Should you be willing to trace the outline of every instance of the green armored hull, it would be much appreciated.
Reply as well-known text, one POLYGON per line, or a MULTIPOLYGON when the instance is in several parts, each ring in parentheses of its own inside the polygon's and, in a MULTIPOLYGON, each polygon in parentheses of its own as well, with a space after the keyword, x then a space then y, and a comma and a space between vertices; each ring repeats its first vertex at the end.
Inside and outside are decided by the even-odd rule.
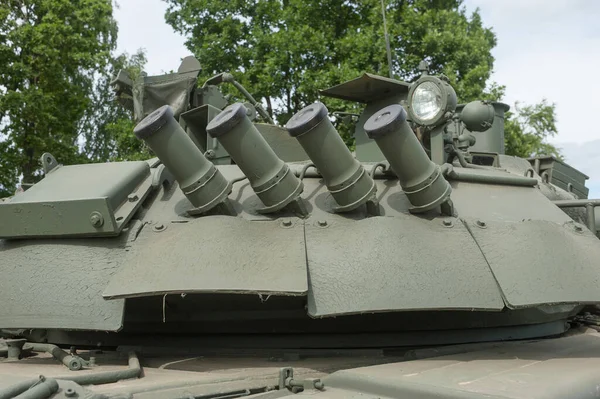
MULTIPOLYGON (((600 202, 586 198, 585 176, 567 165, 542 157, 529 160, 503 155, 503 114, 508 107, 479 101, 457 107, 454 91, 444 78, 425 75, 412 84, 367 74, 322 92, 326 96, 365 104, 355 127, 356 153, 347 150, 323 103, 310 104, 282 126, 273 123, 247 91, 248 102, 229 105, 216 86, 237 81, 225 73, 196 88, 197 61, 186 58, 178 73, 161 77, 143 77, 134 83, 122 73, 115 82, 120 92, 132 93, 132 105, 140 122, 133 133, 158 156, 147 161, 62 166, 49 154, 43 155, 44 180, 0 203, 0 269, 2 273, 0 328, 6 338, 27 338, 28 344, 7 342, 23 355, 42 342, 84 348, 134 348, 140 353, 194 353, 217 355, 225 353, 333 353, 424 346, 491 342, 560 336, 566 333, 587 305, 600 304, 600 242, 597 238, 595 208, 600 202), (257 123, 258 114, 268 123, 257 123)), ((387 365, 332 374, 330 381, 334 394, 344 398, 360 384, 372 395, 400 397, 410 391, 406 375, 389 385, 384 376, 387 365)), ((320 382, 290 383, 292 377, 282 370, 279 388, 324 390, 320 382)), ((376 356, 362 360, 367 364, 392 361, 376 356)), ((430 391, 458 389, 450 382, 430 391)), ((561 340, 573 354, 577 344, 561 340)), ((45 351, 64 360, 62 351, 45 351)))

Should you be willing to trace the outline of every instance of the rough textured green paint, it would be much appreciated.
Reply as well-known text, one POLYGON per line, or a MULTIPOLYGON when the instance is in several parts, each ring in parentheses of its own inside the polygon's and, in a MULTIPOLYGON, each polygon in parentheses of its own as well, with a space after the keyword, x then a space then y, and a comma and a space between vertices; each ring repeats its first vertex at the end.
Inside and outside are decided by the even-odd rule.
POLYGON ((279 222, 272 223, 256 222, 224 216, 210 216, 203 218, 203 223, 171 224, 163 231, 157 232, 150 228, 144 228, 138 239, 137 244, 127 255, 123 267, 110 281, 103 293, 105 298, 113 298, 183 292, 192 293, 244 293, 284 295, 306 295, 307 287, 304 241, 304 228, 301 221, 295 219, 292 226, 280 226, 279 222), (162 259, 169 258, 172 266, 166 268, 162 259), (241 246, 241 242, 253 242, 252 246, 241 246), (285 252, 279 250, 285 245, 285 252))
POLYGON ((326 228, 310 224, 306 226, 308 269, 310 281, 308 301, 308 311, 311 316, 320 317, 355 313, 398 310, 457 309, 490 309, 501 310, 504 306, 500 293, 485 259, 478 250, 468 231, 459 220, 455 220, 453 228, 446 228, 440 220, 429 221, 406 215, 380 218, 376 217, 353 222, 335 220, 326 228), (424 238, 432 245, 426 246, 419 244, 424 238))
POLYGON ((600 256, 600 247, 594 234, 582 226, 576 226, 572 221, 561 225, 549 221, 539 220, 525 221, 518 223, 494 221, 485 222, 485 228, 481 228, 474 220, 468 220, 466 224, 488 262, 502 290, 508 307, 514 308, 546 303, 583 303, 594 302, 600 278, 597 260, 600 256), (569 265, 573 265, 573 259, 578 259, 576 273, 569 265))
POLYGON ((5 328, 43 328, 118 331, 122 326, 125 301, 119 300, 108 302, 103 299, 101 294, 111 277, 119 270, 123 260, 124 250, 129 235, 123 233, 120 237, 71 240, 63 239, 59 241, 49 239, 8 242, 0 240, 0 263, 3 273, 1 296, 3 302, 11 304, 0 308, 0 327, 5 328))

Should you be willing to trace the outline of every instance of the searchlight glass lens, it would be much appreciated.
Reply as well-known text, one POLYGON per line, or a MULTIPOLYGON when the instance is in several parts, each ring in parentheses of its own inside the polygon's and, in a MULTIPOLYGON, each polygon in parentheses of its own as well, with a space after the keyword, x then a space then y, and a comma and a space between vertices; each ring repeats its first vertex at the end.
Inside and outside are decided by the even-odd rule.
POLYGON ((413 94, 412 105, 414 114, 423 121, 430 121, 439 113, 442 108, 442 92, 438 86, 432 82, 427 81, 418 85, 413 94))

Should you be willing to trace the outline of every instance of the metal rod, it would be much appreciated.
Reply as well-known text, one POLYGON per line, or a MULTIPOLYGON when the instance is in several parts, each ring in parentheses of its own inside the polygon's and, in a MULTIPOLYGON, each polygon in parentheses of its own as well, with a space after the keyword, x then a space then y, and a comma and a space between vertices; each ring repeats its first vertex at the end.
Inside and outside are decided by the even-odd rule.
POLYGON ((300 180, 303 180, 305 176, 308 169, 311 168, 315 168, 316 170, 316 166, 314 164, 310 163, 305 165, 304 166, 301 170, 298 177, 299 177, 300 180))
POLYGON ((385 10, 384 0, 381 0, 381 4, 383 21, 384 31, 384 35, 386 47, 387 56, 389 71, 389 77, 393 79, 393 72, 392 57, 391 53, 390 42, 387 27, 386 15, 385 10))
POLYGON ((32 387, 35 384, 40 380, 29 380, 17 383, 5 388, 0 389, 0 399, 11 399, 32 387))
POLYGON ((492 184, 532 187, 539 183, 536 179, 521 176, 507 175, 488 175, 472 173, 465 173, 459 169, 444 167, 446 168, 442 168, 442 173, 450 180, 475 183, 492 184))
POLYGON ((128 354, 129 357, 128 362, 129 367, 127 369, 114 371, 101 372, 92 374, 88 374, 73 376, 53 377, 58 380, 69 380, 81 385, 97 385, 111 383, 126 379, 138 378, 142 370, 136 354, 133 351, 128 354))
POLYGON ((379 163, 374 164, 369 174, 372 178, 374 177, 377 170, 378 169, 382 169, 383 173, 386 170, 388 165, 387 164, 383 162, 379 162, 379 163))
MULTIPOLYGON (((305 163, 302 168, 295 164, 290 164, 290 170, 297 176, 302 180, 304 178, 323 178, 316 168, 312 171, 310 170, 314 165, 310 164, 307 168, 305 163), (306 168, 303 175, 301 170, 306 168)), ((396 176, 387 172, 383 171, 382 168, 376 168, 373 177, 375 179, 385 179, 396 178, 396 176)), ((362 166, 366 168, 374 164, 368 163, 362 166)), ((387 163, 386 166, 387 169, 387 163)))
POLYGON ((58 390, 58 385, 55 379, 47 379, 43 376, 38 377, 40 378, 20 382, 12 385, 6 388, 0 389, 0 399, 25 398, 35 399, 46 398, 54 393, 58 390))
POLYGON ((41 381, 37 384, 28 389, 17 396, 14 397, 14 399, 45 399, 51 396, 58 391, 59 386, 55 379, 45 379, 42 375, 40 378, 41 381))
POLYGON ((560 208, 582 207, 586 207, 588 204, 592 206, 600 206, 600 199, 576 199, 572 200, 556 200, 552 202, 560 208))
MULTIPOLYGON (((133 351, 128 354, 129 358, 128 360, 129 368, 122 370, 112 371, 73 376, 63 376, 53 377, 54 380, 65 380, 72 381, 80 385, 97 385, 111 383, 126 379, 130 379, 139 377, 141 373, 141 367, 136 354, 133 351)), ((40 380, 38 379, 24 381, 4 389, 0 389, 0 399, 10 399, 30 388, 40 380)))
POLYGON ((256 109, 259 114, 270 124, 274 124, 274 122, 267 112, 263 109, 261 104, 255 100, 253 96, 238 82, 234 78, 230 83, 236 87, 252 104, 256 109))
POLYGON ((461 150, 455 149, 454 153, 457 157, 461 166, 465 168, 480 169, 491 170, 488 168, 483 166, 471 164, 467 162, 461 150))
POLYGON ((247 179, 247 176, 240 176, 242 177, 238 177, 231 180, 230 183, 233 184, 247 179))
POLYGON ((547 171, 545 171, 540 175, 541 177, 543 182, 545 183, 549 183, 549 176, 547 171))
POLYGON ((588 203, 585 207, 586 207, 587 225, 590 231, 596 233, 596 229, 595 212, 595 206, 592 204, 588 203))
POLYGON ((56 359, 62 363, 68 368, 73 371, 79 370, 83 367, 83 363, 81 358, 69 354, 57 346, 52 344, 34 343, 29 343, 33 351, 40 352, 45 352, 52 355, 56 359))

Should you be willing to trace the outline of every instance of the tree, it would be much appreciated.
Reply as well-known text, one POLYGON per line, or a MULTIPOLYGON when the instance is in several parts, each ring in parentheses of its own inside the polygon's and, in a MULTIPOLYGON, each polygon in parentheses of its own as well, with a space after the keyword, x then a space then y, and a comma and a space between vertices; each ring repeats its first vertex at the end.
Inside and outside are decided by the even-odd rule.
MULTIPOLYGON (((545 140, 550 137, 557 135, 556 120, 556 111, 554 103, 550 104, 544 98, 540 103, 521 106, 519 101, 512 105, 510 110, 504 115, 505 154, 526 158, 537 155, 552 155, 560 159, 563 159, 559 149, 545 140)), ((501 86, 493 83, 490 88, 483 94, 482 99, 493 101, 502 101, 505 91, 505 86, 501 86)))
POLYGON ((462 0, 444 1, 431 0, 417 1, 400 1, 393 1, 389 9, 394 10, 390 31, 394 33, 398 43, 396 49, 399 75, 405 80, 411 81, 418 77, 418 65, 421 60, 428 60, 431 74, 442 73, 449 77, 461 102, 468 102, 481 97, 491 74, 494 60, 491 51, 496 46, 496 37, 492 30, 484 26, 478 10, 467 16, 462 0))
MULTIPOLYGON (((315 2, 300 0, 233 0, 225 2, 210 0, 164 0, 168 5, 166 20, 174 29, 187 37, 186 45, 202 62, 204 78, 223 71, 232 71, 240 81, 263 101, 269 113, 281 124, 305 105, 317 99, 319 90, 356 77, 366 72, 387 76, 388 70, 380 0, 326 0, 315 2)), ((462 103, 482 98, 500 100, 505 88, 494 84, 486 91, 494 60, 491 51, 496 46, 496 36, 490 28, 484 26, 478 10, 468 16, 461 0, 384 0, 393 57, 394 77, 411 82, 419 76, 418 63, 427 59, 432 74, 442 73, 449 77, 462 103)), ((506 116, 506 149, 509 154, 523 156, 542 153, 559 154, 557 149, 545 142, 546 137, 556 134, 554 106, 543 103, 518 108, 506 116)), ((359 106, 332 99, 322 99, 332 110, 357 111, 359 106)), ((345 137, 347 144, 352 145, 352 140, 345 137)))
POLYGON ((91 104, 90 94, 93 90, 95 72, 105 69, 110 59, 110 54, 116 43, 117 26, 112 16, 112 0, 5 0, 0 6, 0 150, 3 155, 0 159, 0 191, 4 194, 12 193, 21 176, 24 182, 31 183, 40 179, 39 157, 45 152, 51 152, 64 164, 86 162, 86 157, 79 151, 81 123, 91 104))
POLYGON ((509 155, 513 155, 525 158, 536 155, 553 155, 560 159, 562 158, 559 149, 545 141, 549 137, 557 135, 555 109, 555 104, 549 104, 545 98, 538 104, 520 106, 518 102, 514 104, 514 111, 509 111, 505 118, 505 152, 509 155))
MULTIPOLYGON (((263 99, 267 109, 280 122, 284 122, 294 113, 317 98, 319 90, 359 76, 365 72, 387 75, 388 69, 380 0, 324 0, 319 2, 299 0, 234 0, 225 2, 209 0, 164 0, 169 4, 165 19, 177 31, 187 36, 186 45, 202 63, 205 77, 224 71, 230 71, 257 96, 263 99)), ((386 9, 394 58, 394 74, 401 79, 415 79, 419 62, 427 57, 433 72, 444 72, 455 83, 461 99, 470 100, 482 93, 492 68, 493 60, 490 51, 496 43, 493 32, 483 26, 478 13, 468 16, 460 0, 389 0, 386 9)), ((327 99, 332 105, 342 105, 327 99)))
POLYGON ((125 53, 112 58, 103 70, 98 75, 95 81, 95 88, 92 93, 91 104, 81 122, 81 130, 84 141, 82 150, 91 161, 106 161, 139 160, 150 158, 150 153, 143 141, 137 139, 132 133, 134 127, 133 114, 116 101, 111 82, 121 69, 127 71, 130 77, 135 80, 142 72, 147 61, 144 50, 140 49, 133 56, 125 53))

